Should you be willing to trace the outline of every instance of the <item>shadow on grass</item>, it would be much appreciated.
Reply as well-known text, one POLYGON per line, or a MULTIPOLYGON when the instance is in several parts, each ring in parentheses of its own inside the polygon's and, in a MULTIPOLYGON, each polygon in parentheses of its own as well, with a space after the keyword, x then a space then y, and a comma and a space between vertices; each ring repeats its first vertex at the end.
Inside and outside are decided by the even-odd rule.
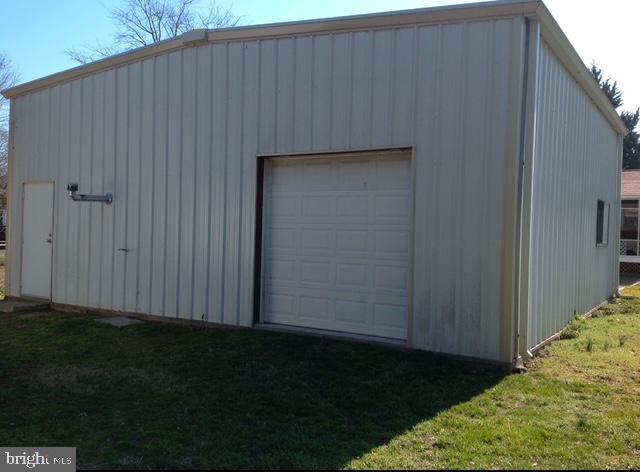
POLYGON ((0 443, 15 445, 52 445, 76 446, 80 467, 144 468, 338 468, 444 410, 472 398, 499 382, 506 374, 500 370, 481 368, 419 352, 404 352, 377 347, 291 335, 243 330, 198 329, 148 323, 119 330, 96 322, 87 317, 64 315, 49 317, 18 317, 0 319, 0 443))

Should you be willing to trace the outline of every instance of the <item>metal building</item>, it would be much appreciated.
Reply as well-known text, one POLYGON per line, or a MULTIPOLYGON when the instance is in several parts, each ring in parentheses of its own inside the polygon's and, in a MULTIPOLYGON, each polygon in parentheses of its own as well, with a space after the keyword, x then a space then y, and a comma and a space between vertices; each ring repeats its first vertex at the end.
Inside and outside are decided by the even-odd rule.
POLYGON ((235 325, 340 333, 432 351, 510 363, 558 332, 575 314, 587 312, 617 291, 621 137, 626 129, 542 2, 525 0, 462 5, 314 21, 191 32, 181 37, 86 65, 3 91, 11 100, 10 194, 7 277, 9 295, 50 299, 55 304, 235 325), (88 201, 82 195, 112 196, 112 202, 88 201))

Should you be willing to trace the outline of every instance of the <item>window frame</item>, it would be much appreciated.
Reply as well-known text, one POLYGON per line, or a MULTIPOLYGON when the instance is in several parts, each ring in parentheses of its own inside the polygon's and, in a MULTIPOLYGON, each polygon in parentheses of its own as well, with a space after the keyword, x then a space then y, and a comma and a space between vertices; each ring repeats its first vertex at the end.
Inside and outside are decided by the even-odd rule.
POLYGON ((596 216, 596 247, 607 247, 609 242, 610 216, 610 204, 602 199, 597 199, 596 216), (600 220, 600 207, 602 203, 602 223, 600 220))

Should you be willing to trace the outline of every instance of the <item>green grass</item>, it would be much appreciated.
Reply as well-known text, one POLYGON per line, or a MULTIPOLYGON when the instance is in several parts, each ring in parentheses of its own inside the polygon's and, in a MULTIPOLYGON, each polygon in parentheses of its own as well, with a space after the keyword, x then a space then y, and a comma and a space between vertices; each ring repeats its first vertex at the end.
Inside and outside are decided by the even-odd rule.
MULTIPOLYGON (((422 352, 403 352, 384 348, 259 331, 203 329, 148 323, 119 330, 82 316, 61 314, 48 316, 16 315, 0 317, 0 445, 40 445, 77 446, 79 467, 88 468, 447 468, 640 468, 640 298, 627 297, 601 311, 595 319, 576 322, 575 334, 550 346, 530 367, 528 373, 508 375, 500 371, 437 358, 422 352)), ((640 297, 640 288, 628 292, 640 297)))

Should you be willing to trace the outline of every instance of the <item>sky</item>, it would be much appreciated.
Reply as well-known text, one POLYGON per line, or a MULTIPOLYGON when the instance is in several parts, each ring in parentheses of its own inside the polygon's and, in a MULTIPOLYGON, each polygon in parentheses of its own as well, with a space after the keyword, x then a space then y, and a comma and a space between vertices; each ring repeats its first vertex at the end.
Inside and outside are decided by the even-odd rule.
MULTIPOLYGON (((108 12, 120 2, 116 0, 0 0, 0 11, 4 12, 0 31, 0 52, 7 54, 18 74, 22 83, 73 67, 77 65, 66 56, 65 51, 97 42, 107 43, 115 32, 108 12)), ((546 4, 584 61, 588 65, 595 61, 605 74, 617 80, 624 93, 624 109, 640 108, 640 64, 637 22, 640 17, 640 0, 547 0, 546 4)), ((241 16, 243 25, 258 24, 358 14, 471 2, 463 0, 236 0, 230 4, 220 0, 220 5, 231 5, 235 14, 241 16)))

